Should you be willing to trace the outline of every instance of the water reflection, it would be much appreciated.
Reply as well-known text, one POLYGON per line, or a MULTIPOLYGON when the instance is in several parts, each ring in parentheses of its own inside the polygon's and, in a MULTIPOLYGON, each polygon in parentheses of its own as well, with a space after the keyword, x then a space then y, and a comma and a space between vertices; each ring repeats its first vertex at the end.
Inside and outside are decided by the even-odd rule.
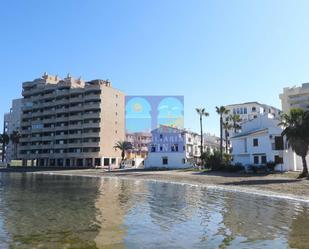
POLYGON ((96 248, 94 240, 99 231, 99 227, 96 220, 96 209, 93 201, 96 197, 98 184, 97 180, 79 178, 77 182, 70 177, 48 176, 17 174, 7 174, 2 178, 3 188, 1 198, 3 202, 5 215, 4 226, 11 238, 10 246, 13 248, 61 248, 65 247, 82 248, 96 248))
POLYGON ((0 174, 0 248, 114 248, 118 249, 127 248, 299 248, 303 249, 308 248, 309 240, 309 207, 302 204, 243 194, 231 193, 183 185, 128 180, 113 178, 104 179, 48 175, 22 174, 0 174))

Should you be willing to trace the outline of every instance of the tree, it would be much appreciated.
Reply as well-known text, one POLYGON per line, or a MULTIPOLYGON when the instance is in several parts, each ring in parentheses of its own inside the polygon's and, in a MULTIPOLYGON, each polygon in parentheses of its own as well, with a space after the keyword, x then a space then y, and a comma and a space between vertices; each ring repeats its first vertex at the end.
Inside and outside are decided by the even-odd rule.
POLYGON ((10 141, 13 143, 14 147, 14 159, 18 159, 17 156, 18 158, 17 148, 19 143, 20 137, 21 137, 19 132, 15 130, 14 130, 12 134, 10 136, 10 141))
POLYGON ((282 115, 282 121, 280 124, 285 128, 281 136, 285 136, 289 146, 296 154, 302 158, 303 167, 303 171, 299 176, 299 178, 308 177, 308 169, 306 159, 308 153, 309 147, 309 112, 304 111, 303 109, 297 108, 290 109, 290 113, 282 115))
POLYGON ((133 145, 130 142, 126 141, 119 141, 115 144, 114 149, 122 151, 121 152, 121 156, 123 162, 125 158, 125 156, 127 151, 133 149, 133 145))
POLYGON ((200 129, 201 133, 200 134, 201 138, 200 147, 200 156, 202 162, 203 160, 202 156, 203 154, 203 117, 208 117, 209 115, 210 114, 206 112, 205 108, 196 108, 196 111, 200 118, 200 129))
POLYGON ((232 115, 230 115, 229 118, 232 122, 232 128, 234 129, 234 133, 237 133, 240 128, 241 128, 240 124, 239 124, 242 120, 240 116, 241 115, 234 114, 232 115))
POLYGON ((222 161, 223 151, 223 115, 227 115, 229 112, 230 111, 223 106, 219 106, 221 107, 216 107, 216 111, 220 116, 220 151, 221 159, 222 161))
POLYGON ((4 132, 3 134, 0 134, 0 143, 2 143, 2 162, 4 162, 4 161, 6 146, 9 142, 10 139, 7 133, 4 132))
POLYGON ((226 143, 225 146, 226 144, 225 148, 227 154, 228 152, 228 147, 229 143, 228 142, 229 130, 232 129, 233 126, 227 121, 223 123, 223 128, 225 132, 225 139, 226 143))

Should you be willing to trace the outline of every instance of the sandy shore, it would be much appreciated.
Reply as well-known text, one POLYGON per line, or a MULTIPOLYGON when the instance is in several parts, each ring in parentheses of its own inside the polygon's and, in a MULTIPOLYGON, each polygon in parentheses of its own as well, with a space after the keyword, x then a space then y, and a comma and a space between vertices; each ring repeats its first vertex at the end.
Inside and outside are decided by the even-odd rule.
POLYGON ((296 179, 297 175, 296 173, 261 175, 247 175, 231 173, 217 172, 209 172, 205 173, 201 172, 179 170, 167 171, 154 171, 130 170, 107 172, 101 169, 87 169, 83 170, 75 170, 55 171, 37 172, 41 174, 74 175, 78 176, 99 177, 117 177, 133 179, 150 180, 163 181, 186 184, 191 184, 204 186, 221 188, 230 191, 243 191, 255 194, 268 195, 275 196, 281 198, 293 199, 307 201, 309 202, 309 180, 305 179, 301 180, 296 179))

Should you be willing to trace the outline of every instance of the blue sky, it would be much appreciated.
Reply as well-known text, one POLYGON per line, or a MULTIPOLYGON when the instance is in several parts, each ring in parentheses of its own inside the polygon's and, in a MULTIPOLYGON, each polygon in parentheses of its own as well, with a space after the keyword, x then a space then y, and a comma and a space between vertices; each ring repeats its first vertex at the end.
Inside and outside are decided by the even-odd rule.
POLYGON ((279 94, 284 87, 296 85, 309 81, 309 1, 261 0, 157 0, 153 1, 137 0, 93 0, 89 1, 79 0, 1 0, 0 29, 0 69, 1 77, 0 120, 2 125, 3 115, 9 108, 11 99, 21 96, 21 85, 23 81, 31 80, 42 75, 44 71, 64 77, 69 72, 76 77, 80 76, 88 80, 96 78, 110 79, 115 87, 122 90, 128 95, 185 95, 185 127, 198 131, 199 120, 194 111, 195 107, 205 107, 210 113, 210 117, 205 120, 205 130, 218 133, 218 117, 215 111, 215 106, 248 101, 258 101, 280 107, 279 94))

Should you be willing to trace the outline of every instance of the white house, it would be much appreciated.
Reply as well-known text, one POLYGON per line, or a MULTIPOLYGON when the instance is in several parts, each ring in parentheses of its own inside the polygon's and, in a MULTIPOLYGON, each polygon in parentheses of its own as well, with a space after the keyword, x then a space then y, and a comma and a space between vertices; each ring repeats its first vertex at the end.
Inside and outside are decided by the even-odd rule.
POLYGON ((244 165, 260 165, 265 164, 268 162, 273 162, 277 163, 277 170, 287 170, 289 169, 284 169, 282 164, 283 162, 284 146, 283 139, 281 135, 282 129, 279 125, 280 121, 276 119, 271 118, 267 115, 263 115, 265 116, 260 116, 243 124, 241 133, 238 134, 231 138, 233 163, 240 163, 244 165))
MULTIPOLYGON (((160 126, 160 127, 152 131, 152 142, 150 143, 148 156, 145 162, 145 168, 188 168, 193 166, 196 159, 200 157, 200 148, 201 138, 199 134, 183 129, 178 129, 173 127, 165 126, 160 126)), ((218 146, 217 137, 208 135, 204 135, 204 140, 203 145, 204 151, 211 151, 216 150, 218 146)))
POLYGON ((149 151, 147 159, 145 161, 145 168, 187 168, 192 167, 194 157, 200 156, 199 141, 199 136, 196 134, 188 132, 184 130, 166 126, 160 126, 160 127, 152 131, 152 141, 149 147, 149 151))

